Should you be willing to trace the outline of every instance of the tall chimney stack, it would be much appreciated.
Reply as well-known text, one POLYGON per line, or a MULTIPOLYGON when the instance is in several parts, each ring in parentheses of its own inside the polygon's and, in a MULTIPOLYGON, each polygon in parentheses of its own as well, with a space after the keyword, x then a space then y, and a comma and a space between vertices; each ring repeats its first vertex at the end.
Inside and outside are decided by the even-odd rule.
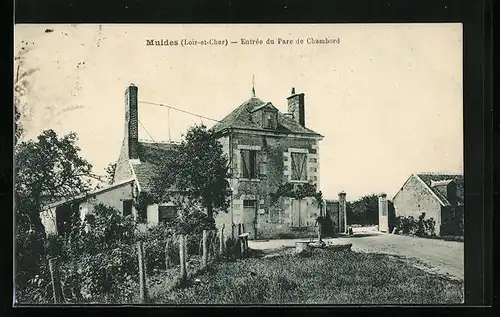
POLYGON ((293 119, 297 121, 301 126, 305 127, 305 110, 304 93, 302 93, 296 94, 295 88, 292 88, 291 94, 292 95, 287 98, 288 106, 288 113, 292 114, 293 119))
POLYGON ((138 88, 134 84, 130 84, 125 91, 125 141, 128 147, 128 153, 129 159, 138 159, 138 88))

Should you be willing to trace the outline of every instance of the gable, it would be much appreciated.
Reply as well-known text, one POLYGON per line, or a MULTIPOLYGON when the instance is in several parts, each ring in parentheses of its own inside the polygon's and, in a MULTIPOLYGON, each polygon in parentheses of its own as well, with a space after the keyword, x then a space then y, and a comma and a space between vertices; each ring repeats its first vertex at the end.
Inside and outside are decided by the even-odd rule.
POLYGON ((457 202, 459 205, 463 205, 464 198, 463 185, 463 176, 459 175, 437 174, 432 174, 412 174, 406 181, 398 192, 394 196, 393 200, 397 200, 398 197, 403 190, 416 190, 411 188, 410 187, 410 182, 412 186, 418 186, 419 189, 430 195, 443 206, 447 206, 451 205, 446 196, 442 190, 442 186, 446 186, 452 179, 455 184, 456 182, 457 202))
POLYGON ((451 205, 443 191, 443 186, 447 186, 452 180, 456 186, 456 191, 457 201, 459 205, 464 204, 464 179, 463 175, 455 174, 448 174, 425 173, 415 175, 424 182, 428 187, 443 203, 443 205, 451 205))

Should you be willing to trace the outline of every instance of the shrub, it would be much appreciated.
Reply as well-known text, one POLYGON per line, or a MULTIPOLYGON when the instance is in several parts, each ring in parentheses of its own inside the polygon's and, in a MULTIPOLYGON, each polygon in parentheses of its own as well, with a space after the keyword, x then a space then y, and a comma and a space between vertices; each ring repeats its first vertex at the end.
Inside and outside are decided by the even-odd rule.
POLYGON ((416 219, 412 216, 400 216, 396 218, 396 226, 395 224, 396 233, 407 235, 413 235, 421 237, 431 236, 435 236, 435 221, 433 218, 425 219, 425 211, 416 219))
POLYGON ((48 257, 55 257, 58 264, 64 302, 71 303, 100 302, 129 303, 134 301, 138 287, 138 259, 136 242, 140 240, 144 242, 144 256, 146 273, 151 276, 167 269, 166 254, 168 254, 169 266, 179 265, 179 234, 187 234, 188 256, 200 253, 202 234, 203 230, 210 230, 209 243, 212 252, 218 251, 218 246, 214 220, 208 217, 199 208, 183 208, 176 219, 166 224, 160 224, 147 230, 147 232, 139 232, 131 216, 123 217, 121 213, 115 209, 102 205, 96 205, 94 209, 94 215, 83 222, 75 221, 72 225, 72 230, 65 236, 50 235, 46 237, 27 232, 16 241, 17 261, 21 262, 16 273, 16 297, 19 302, 46 303, 52 302, 52 291, 50 274, 48 268, 48 257), (91 230, 85 230, 89 224, 91 230), (168 240, 168 249, 165 248, 168 240))

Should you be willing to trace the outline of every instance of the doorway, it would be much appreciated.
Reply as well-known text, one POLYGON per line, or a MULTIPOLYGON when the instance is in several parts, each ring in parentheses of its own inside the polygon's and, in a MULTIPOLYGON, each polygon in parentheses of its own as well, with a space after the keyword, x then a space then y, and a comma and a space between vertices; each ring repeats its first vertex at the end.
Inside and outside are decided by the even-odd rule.
POLYGON ((255 240, 257 237, 257 230, 256 226, 257 216, 257 201, 255 200, 243 200, 243 213, 242 222, 244 227, 244 231, 249 233, 249 237, 253 238, 255 240))
POLYGON ((292 206, 291 204, 292 212, 292 227, 298 228, 307 227, 307 201, 304 199, 299 200, 297 199, 292 199, 292 206))

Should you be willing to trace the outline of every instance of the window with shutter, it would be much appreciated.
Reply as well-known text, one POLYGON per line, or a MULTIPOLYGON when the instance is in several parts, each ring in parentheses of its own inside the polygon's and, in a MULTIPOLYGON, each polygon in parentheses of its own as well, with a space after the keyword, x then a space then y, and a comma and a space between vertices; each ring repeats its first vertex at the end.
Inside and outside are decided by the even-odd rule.
POLYGON ((253 150, 241 150, 242 168, 242 177, 248 179, 256 179, 257 177, 257 162, 256 155, 257 151, 253 150))
POLYGON ((307 180, 307 157, 306 153, 291 153, 291 166, 292 170, 291 177, 292 180, 304 181, 307 180))

